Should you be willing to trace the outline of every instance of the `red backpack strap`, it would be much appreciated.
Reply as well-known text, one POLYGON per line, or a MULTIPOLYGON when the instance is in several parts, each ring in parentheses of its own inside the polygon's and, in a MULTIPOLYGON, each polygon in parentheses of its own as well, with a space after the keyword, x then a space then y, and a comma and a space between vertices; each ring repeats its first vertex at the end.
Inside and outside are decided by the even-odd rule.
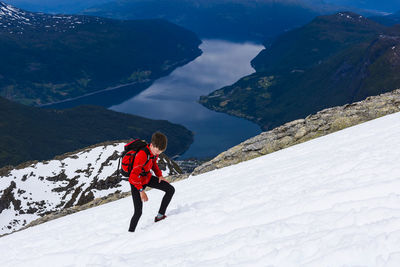
POLYGON ((142 149, 146 154, 147 155, 147 159, 145 163, 142 168, 142 171, 140 175, 143 176, 147 175, 150 171, 145 171, 144 168, 148 163, 151 160, 149 159, 153 159, 156 157, 151 157, 151 154, 149 149, 147 146, 143 149, 142 149))

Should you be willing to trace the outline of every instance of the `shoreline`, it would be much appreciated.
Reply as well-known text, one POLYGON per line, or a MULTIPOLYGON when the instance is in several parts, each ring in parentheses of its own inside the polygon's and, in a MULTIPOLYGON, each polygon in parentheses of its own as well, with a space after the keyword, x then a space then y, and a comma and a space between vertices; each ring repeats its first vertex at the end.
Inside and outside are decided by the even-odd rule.
POLYGON ((191 62, 201 55, 203 53, 200 49, 200 53, 195 55, 193 58, 188 58, 181 61, 176 62, 170 66, 173 68, 167 69, 169 70, 163 72, 157 77, 153 79, 146 79, 142 81, 138 82, 138 81, 125 84, 121 84, 105 88, 105 89, 98 90, 93 92, 87 93, 83 95, 62 100, 43 104, 39 105, 35 105, 35 107, 42 108, 50 106, 64 103, 77 100, 83 98, 105 92, 120 89, 124 87, 127 87, 135 85, 143 85, 147 83, 148 83, 148 87, 155 81, 159 79, 167 76, 171 73, 178 68, 183 66, 191 62))
POLYGON ((63 100, 52 102, 34 106, 37 107, 41 108, 44 107, 54 105, 63 103, 80 99, 86 97, 101 93, 105 92, 119 89, 125 87, 131 86, 137 84, 144 84, 148 82, 153 82, 159 78, 152 80, 148 79, 144 81, 140 82, 134 82, 125 84, 115 85, 117 86, 108 87, 104 89, 99 90, 79 96, 70 98, 63 100))

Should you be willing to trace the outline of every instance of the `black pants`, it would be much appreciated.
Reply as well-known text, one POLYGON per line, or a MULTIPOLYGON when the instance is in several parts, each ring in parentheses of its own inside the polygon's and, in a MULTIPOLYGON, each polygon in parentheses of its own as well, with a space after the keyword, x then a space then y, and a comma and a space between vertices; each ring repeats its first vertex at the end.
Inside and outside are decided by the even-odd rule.
MULTIPOLYGON (((170 184, 168 182, 162 181, 159 184, 159 178, 152 176, 148 184, 145 185, 144 188, 148 186, 152 188, 158 189, 164 191, 165 193, 160 206, 159 213, 164 215, 169 204, 176 189, 170 184)), ((140 196, 140 193, 136 187, 130 184, 134 207, 134 214, 131 220, 129 230, 130 232, 134 232, 136 228, 138 222, 142 214, 143 203, 140 196)))

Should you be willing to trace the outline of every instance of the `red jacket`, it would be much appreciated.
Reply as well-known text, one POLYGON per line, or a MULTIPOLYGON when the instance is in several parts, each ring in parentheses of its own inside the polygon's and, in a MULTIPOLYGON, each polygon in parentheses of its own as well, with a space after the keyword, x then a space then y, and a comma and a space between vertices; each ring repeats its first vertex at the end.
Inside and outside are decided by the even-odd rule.
POLYGON ((139 190, 145 185, 149 182, 152 175, 150 171, 152 169, 157 177, 163 176, 162 175, 162 173, 157 164, 158 155, 157 157, 152 154, 148 144, 147 148, 149 149, 151 158, 144 167, 143 165, 146 163, 148 156, 146 152, 142 150, 138 152, 135 158, 132 170, 130 174, 129 181, 132 185, 133 185, 139 190), (140 175, 143 171, 148 172, 147 175, 143 176, 140 175))

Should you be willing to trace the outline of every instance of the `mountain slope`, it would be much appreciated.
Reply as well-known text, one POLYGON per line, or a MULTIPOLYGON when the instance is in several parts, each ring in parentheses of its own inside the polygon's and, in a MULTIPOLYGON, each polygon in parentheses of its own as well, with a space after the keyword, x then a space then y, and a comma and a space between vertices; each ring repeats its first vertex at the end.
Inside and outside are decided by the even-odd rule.
POLYGON ((15 165, 30 160, 47 160, 57 155, 106 141, 128 139, 138 137, 149 140, 153 132, 158 130, 165 133, 169 139, 169 145, 166 151, 167 155, 174 156, 187 150, 193 140, 193 133, 182 126, 163 120, 152 120, 141 117, 108 110, 102 107, 90 106, 83 106, 62 110, 50 110, 27 106, 10 101, 0 97, 0 139, 0 167, 11 164, 15 165))
POLYGON ((329 16, 322 16, 315 19, 309 24, 280 36, 271 46, 261 52, 252 62, 257 73, 244 77, 234 84, 220 89, 200 99, 201 103, 211 109, 246 118, 256 122, 266 130, 281 125, 286 122, 305 117, 325 108, 342 105, 361 100, 369 96, 391 91, 400 87, 400 79, 398 75, 400 68, 400 29, 395 27, 390 28, 356 14, 348 12, 343 12, 329 16))
POLYGON ((1 266, 40 266, 54 264, 61 266, 76 265, 129 266, 219 266, 223 265, 258 266, 397 266, 400 260, 400 168, 398 162, 400 155, 400 113, 396 113, 255 159, 194 177, 175 183, 176 193, 167 212, 168 219, 156 224, 152 223, 162 196, 156 189, 148 192, 149 202, 145 203, 144 211, 136 233, 128 233, 127 229, 133 210, 132 200, 128 198, 65 217, 0 238, 0 250, 8 252, 0 258, 1 266))
POLYGON ((391 12, 395 12, 399 10, 400 10, 400 2, 396 0, 385 0, 381 1, 371 0, 325 0, 326 3, 331 4, 337 5, 341 5, 348 8, 355 8, 370 9, 380 11, 391 12))
POLYGON ((55 1, 41 0, 5 0, 7 3, 30 11, 39 12, 62 14, 69 14, 76 13, 86 8, 88 8, 94 5, 97 5, 113 1, 111 0, 59 0, 55 1))
MULTIPOLYGON (((392 26, 390 25, 400 24, 400 11, 399 11, 395 13, 382 16, 373 16, 369 18, 377 22, 385 25, 392 26)), ((400 10, 400 7, 399 8, 400 10)))
MULTIPOLYGON (((129 183, 116 175, 118 160, 126 142, 108 142, 63 155, 49 161, 25 164, 13 170, 0 169, 0 235, 20 229, 34 220, 47 214, 62 211, 68 208, 83 205, 95 199, 118 193, 130 192, 129 183)), ((165 176, 181 173, 180 168, 162 153, 157 163, 165 176)))
POLYGON ((198 47, 200 40, 191 32, 178 26, 163 20, 122 21, 86 16, 60 15, 52 15, 25 11, 0 2, 0 81, 0 96, 26 104, 43 104, 68 99, 123 84, 134 84, 152 81, 170 72, 178 66, 182 65, 196 58, 201 52, 198 47))
POLYGON ((87 9, 82 13, 84 14, 121 19, 140 19, 159 18, 166 19, 193 31, 202 38, 212 38, 247 41, 245 40, 252 40, 260 42, 273 37, 289 29, 300 26, 310 21, 312 18, 321 13, 321 11, 315 9, 310 5, 304 3, 304 1, 292 0, 262 0, 258 1, 248 0, 216 0, 212 1, 190 0, 125 0, 123 1, 115 1, 87 9))

